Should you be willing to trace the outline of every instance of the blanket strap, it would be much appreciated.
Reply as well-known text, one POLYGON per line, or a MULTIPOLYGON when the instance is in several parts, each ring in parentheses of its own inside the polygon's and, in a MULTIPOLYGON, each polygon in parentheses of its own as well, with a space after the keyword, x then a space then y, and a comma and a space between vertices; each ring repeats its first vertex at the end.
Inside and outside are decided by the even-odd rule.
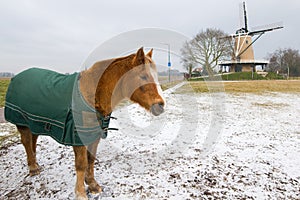
POLYGON ((109 115, 105 116, 104 116, 98 111, 96 111, 97 119, 100 125, 102 130, 103 130, 103 132, 101 136, 102 139, 105 139, 107 137, 108 131, 108 130, 112 130, 116 131, 120 130, 117 128, 107 128, 109 127, 110 119, 112 119, 116 120, 118 118, 111 116, 111 112, 109 115))

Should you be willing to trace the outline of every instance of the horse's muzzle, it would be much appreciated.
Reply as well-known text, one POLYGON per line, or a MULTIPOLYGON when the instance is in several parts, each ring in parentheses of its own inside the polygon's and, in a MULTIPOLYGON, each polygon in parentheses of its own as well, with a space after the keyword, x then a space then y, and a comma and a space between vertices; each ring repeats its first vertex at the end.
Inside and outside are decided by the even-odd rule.
POLYGON ((153 115, 157 116, 163 113, 164 111, 164 103, 155 103, 157 104, 153 104, 150 109, 150 110, 153 115))

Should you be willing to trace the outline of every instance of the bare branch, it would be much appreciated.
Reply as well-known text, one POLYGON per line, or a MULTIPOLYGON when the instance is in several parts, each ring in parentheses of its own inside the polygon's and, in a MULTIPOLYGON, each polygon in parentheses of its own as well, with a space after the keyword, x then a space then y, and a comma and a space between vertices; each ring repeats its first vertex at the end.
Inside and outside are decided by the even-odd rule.
POLYGON ((213 69, 217 66, 220 59, 231 58, 233 50, 232 42, 227 39, 222 39, 226 34, 222 31, 218 29, 214 29, 210 28, 200 32, 190 41, 185 44, 181 50, 182 54, 182 62, 185 66, 189 66, 193 65, 194 67, 198 66, 202 66, 209 74, 213 73, 213 69))

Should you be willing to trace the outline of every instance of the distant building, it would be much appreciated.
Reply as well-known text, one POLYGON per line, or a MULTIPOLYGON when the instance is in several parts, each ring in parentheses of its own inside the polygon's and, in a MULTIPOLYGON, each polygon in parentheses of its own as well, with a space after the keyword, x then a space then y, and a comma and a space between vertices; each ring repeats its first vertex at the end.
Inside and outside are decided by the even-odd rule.
POLYGON ((9 78, 14 77, 14 74, 10 72, 0 72, 0 78, 9 78))
POLYGON ((251 43, 252 45, 252 37, 250 36, 241 36, 235 38, 235 49, 238 50, 243 53, 229 61, 222 61, 218 64, 221 66, 221 71, 224 72, 248 72, 255 71, 259 65, 262 70, 266 67, 269 62, 265 60, 256 60, 254 57, 254 53, 251 43))
POLYGON ((253 31, 249 31, 248 26, 246 7, 246 3, 244 1, 242 5, 242 10, 243 18, 242 18, 244 26, 236 31, 236 33, 230 36, 223 38, 234 39, 234 51, 231 60, 223 61, 219 63, 220 71, 225 72, 247 72, 256 71, 258 68, 262 70, 267 66, 269 62, 265 60, 255 60, 254 58, 253 43, 257 41, 261 36, 267 32, 283 28, 283 26, 279 24, 272 24, 259 29, 253 31), (255 37, 254 41, 251 37, 255 37))
POLYGON ((192 72, 191 76, 194 77, 198 77, 202 76, 203 70, 203 68, 201 67, 197 67, 199 68, 195 68, 192 72))

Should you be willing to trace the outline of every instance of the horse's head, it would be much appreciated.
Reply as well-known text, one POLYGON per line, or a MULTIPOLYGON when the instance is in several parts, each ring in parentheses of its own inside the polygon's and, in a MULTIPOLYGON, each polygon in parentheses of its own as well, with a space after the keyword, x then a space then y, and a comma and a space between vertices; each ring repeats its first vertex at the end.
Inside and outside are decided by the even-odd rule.
POLYGON ((165 102, 160 85, 159 86, 157 71, 156 66, 152 59, 152 48, 145 56, 143 49, 144 48, 140 48, 134 56, 131 62, 130 70, 123 76, 122 85, 122 92, 124 96, 132 101, 137 103, 144 108, 149 111, 154 115, 157 116, 164 112, 165 102))

